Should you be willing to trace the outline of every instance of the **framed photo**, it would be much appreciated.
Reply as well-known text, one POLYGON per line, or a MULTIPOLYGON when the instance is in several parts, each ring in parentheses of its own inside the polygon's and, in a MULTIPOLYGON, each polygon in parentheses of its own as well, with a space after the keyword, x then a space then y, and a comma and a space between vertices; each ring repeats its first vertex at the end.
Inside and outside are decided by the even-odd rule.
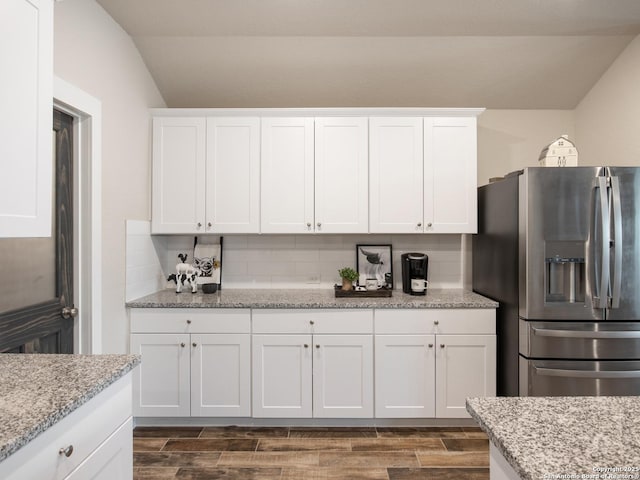
POLYGON ((359 285, 365 285, 367 280, 375 279, 379 288, 384 288, 393 289, 392 256, 392 245, 374 245, 356 244, 356 268, 359 274, 359 285))

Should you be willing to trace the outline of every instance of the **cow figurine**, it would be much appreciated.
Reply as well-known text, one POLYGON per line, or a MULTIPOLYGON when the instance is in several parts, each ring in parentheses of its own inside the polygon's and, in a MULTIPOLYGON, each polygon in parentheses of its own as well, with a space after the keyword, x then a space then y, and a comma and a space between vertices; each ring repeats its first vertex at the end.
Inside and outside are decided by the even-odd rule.
POLYGON ((167 280, 176 282, 176 293, 180 293, 183 287, 188 283, 191 287, 192 294, 197 292, 197 278, 200 274, 199 270, 192 265, 186 262, 188 256, 185 254, 177 254, 181 262, 176 265, 176 273, 169 276, 167 280))

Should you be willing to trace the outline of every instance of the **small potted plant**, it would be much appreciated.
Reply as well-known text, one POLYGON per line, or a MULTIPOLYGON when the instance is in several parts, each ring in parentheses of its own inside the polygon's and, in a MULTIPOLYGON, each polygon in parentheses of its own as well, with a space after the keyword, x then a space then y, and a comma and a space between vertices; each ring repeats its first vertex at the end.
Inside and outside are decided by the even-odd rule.
POLYGON ((345 267, 338 270, 339 274, 342 279, 342 290, 353 290, 353 282, 359 278, 359 274, 353 269, 349 267, 345 267))

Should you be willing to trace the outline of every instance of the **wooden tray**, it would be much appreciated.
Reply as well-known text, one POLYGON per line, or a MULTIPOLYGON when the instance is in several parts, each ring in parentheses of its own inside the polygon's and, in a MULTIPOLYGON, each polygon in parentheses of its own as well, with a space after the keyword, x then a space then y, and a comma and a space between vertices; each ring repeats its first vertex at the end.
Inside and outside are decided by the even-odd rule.
POLYGON ((336 299, 337 298, 357 298, 392 297, 392 289, 383 288, 376 290, 368 290, 360 291, 352 290, 346 291, 341 289, 341 286, 335 284, 334 289, 336 299))

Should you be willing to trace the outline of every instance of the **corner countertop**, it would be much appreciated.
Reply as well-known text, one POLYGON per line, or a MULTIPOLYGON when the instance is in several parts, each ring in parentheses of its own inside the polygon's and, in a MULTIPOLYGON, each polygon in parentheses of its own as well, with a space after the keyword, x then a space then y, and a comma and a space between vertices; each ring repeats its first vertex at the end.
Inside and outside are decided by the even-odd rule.
POLYGON ((498 308, 498 303, 471 291, 460 289, 428 289, 426 296, 414 296, 406 294, 399 290, 393 290, 393 297, 373 298, 368 297, 352 298, 335 298, 334 290, 328 289, 227 289, 211 294, 185 292, 177 293, 171 288, 128 302, 126 306, 132 308, 262 308, 270 309, 285 308, 311 309, 316 308, 485 308, 498 308))
POLYGON ((560 478, 640 478, 640 397, 494 397, 467 399, 467 410, 478 423, 514 470, 525 480, 560 478))
POLYGON ((0 461, 5 459, 40 434, 58 422, 127 373, 140 363, 140 357, 136 355, 60 355, 38 354, 0 354, 0 461))

